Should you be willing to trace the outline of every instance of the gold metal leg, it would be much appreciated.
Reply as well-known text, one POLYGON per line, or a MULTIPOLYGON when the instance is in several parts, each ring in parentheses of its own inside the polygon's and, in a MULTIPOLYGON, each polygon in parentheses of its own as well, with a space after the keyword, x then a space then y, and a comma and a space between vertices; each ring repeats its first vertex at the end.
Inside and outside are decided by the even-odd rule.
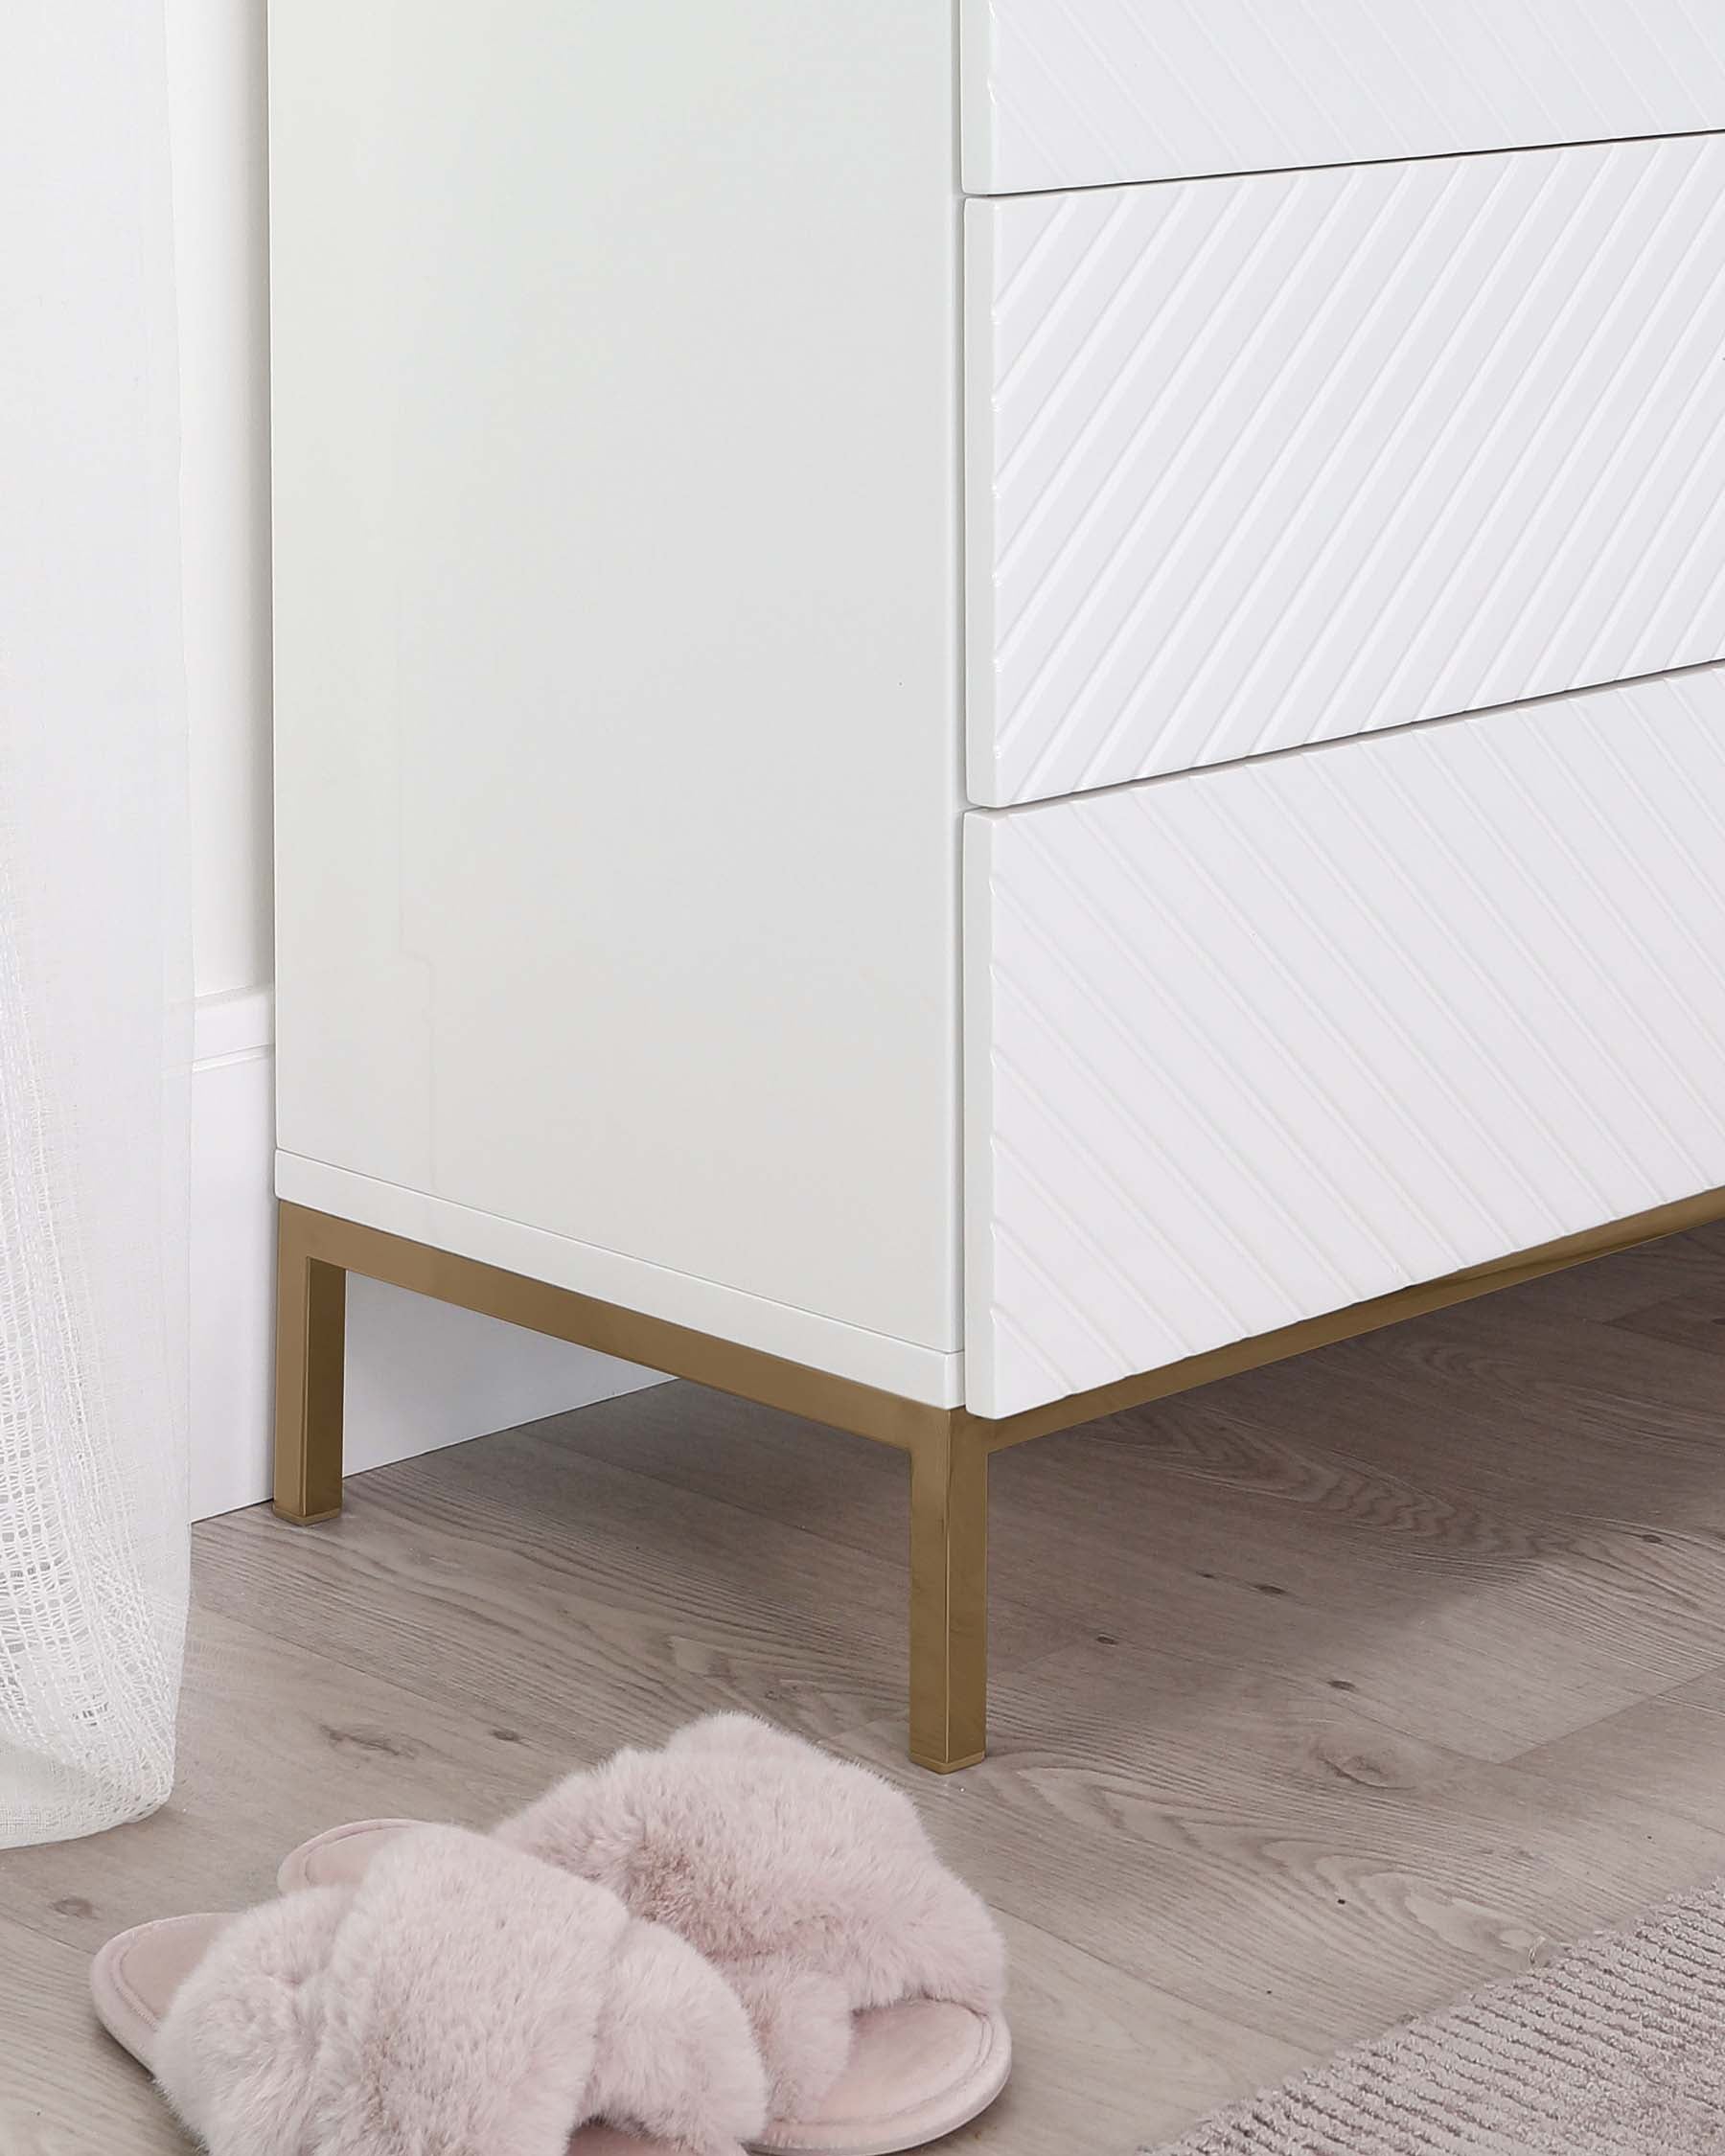
POLYGON ((987 1643, 987 1453, 984 1431, 960 1410, 911 1445, 911 1529, 909 1751, 912 1762, 937 1773, 955 1771, 980 1761, 986 1750, 987 1643))
POLYGON ((337 1516, 342 1504, 346 1271, 311 1254, 306 1230, 307 1216, 292 1206, 279 1207, 274 1471, 274 1510, 287 1520, 305 1525, 337 1516))
POLYGON ((275 1508, 300 1524, 333 1517, 341 1507, 345 1280, 348 1271, 890 1444, 911 1456, 910 1757, 925 1768, 945 1773, 980 1761, 986 1747, 986 1619, 987 1453, 1306 1350, 1634 1244, 1725 1218, 1725 1186, 1533 1249, 992 1421, 897 1395, 418 1242, 289 1204, 281 1205, 275 1508))

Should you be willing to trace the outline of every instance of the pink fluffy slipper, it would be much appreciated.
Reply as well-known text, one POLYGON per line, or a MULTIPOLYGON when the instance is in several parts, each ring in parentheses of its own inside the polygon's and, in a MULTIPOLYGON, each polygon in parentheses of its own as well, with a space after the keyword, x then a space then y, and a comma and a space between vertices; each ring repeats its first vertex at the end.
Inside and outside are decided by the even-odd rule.
MULTIPOLYGON (((595 1770, 575 1774, 494 1831, 494 1840, 612 1891, 634 1915, 670 1926, 713 1964, 745 2002, 768 2073, 770 2123, 753 2144, 779 2156, 880 2156, 918 2146, 969 2122, 1000 2092, 1010 2066, 1010 2041, 1002 2011, 1005 1950, 982 1901, 938 1861, 910 1801, 882 1778, 747 1715, 721 1715, 691 1724, 659 1752, 625 1750, 595 1770)), ((357 1880, 410 1823, 380 1821, 334 1828, 293 1852, 281 1868, 283 1891, 357 1880)))
POLYGON ((455 1828, 428 1827, 393 1838, 357 1886, 322 1888, 234 1916, 191 1916, 142 1926, 108 1942, 92 1964, 92 1994, 104 2026, 154 2074, 168 2101, 215 2156, 610 2156, 674 2148, 699 2156, 737 2156, 765 2118, 765 2076, 743 2006, 725 1982, 676 1934, 631 1916, 612 1893, 455 1828))

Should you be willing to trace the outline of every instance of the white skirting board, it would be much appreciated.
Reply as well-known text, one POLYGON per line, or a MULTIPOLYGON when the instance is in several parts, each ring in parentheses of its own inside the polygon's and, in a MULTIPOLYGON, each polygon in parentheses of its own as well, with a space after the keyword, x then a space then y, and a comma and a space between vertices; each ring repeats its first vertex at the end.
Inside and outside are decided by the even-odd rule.
MULTIPOLYGON (((191 1501, 195 1520, 263 1502, 269 1496, 274 1279, 273 1064, 270 993, 263 989, 198 998, 192 1099, 191 1501)), ((346 1402, 348 1468, 356 1473, 663 1381, 659 1374, 363 1279, 350 1281, 346 1402)))

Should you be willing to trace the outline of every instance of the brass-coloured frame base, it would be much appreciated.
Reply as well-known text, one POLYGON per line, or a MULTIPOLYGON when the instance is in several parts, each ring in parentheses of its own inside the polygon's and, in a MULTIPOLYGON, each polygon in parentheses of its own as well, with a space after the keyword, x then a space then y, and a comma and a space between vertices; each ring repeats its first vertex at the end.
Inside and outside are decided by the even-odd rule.
POLYGON ((913 1762, 938 1772, 954 1771, 980 1758, 986 1750, 987 1558, 987 1447, 977 1423, 954 1414, 942 1429, 920 1439, 911 1451, 909 1755, 913 1762))
POLYGON ((912 1746, 908 1749, 908 1756, 912 1764, 929 1772, 943 1775, 955 1773, 981 1763, 987 1755, 984 1749, 966 1755, 948 1758, 925 1755, 912 1746))
POLYGON ((286 1519, 310 1525, 337 1515, 342 1504, 346 1275, 350 1267, 317 1248, 317 1238, 306 1231, 309 1215, 283 1205, 278 1224, 274 1509, 286 1519))
POLYGON ((291 1204, 280 1205, 274 1506, 285 1520, 309 1526, 335 1517, 341 1507, 345 1274, 360 1274, 886 1443, 910 1456, 910 1756, 917 1765, 945 1774, 978 1763, 986 1754, 987 1463, 990 1453, 1663 1236, 1725 1217, 1725 1189, 1715 1189, 1428 1283, 1423 1283, 998 1420, 913 1401, 652 1317, 291 1204))

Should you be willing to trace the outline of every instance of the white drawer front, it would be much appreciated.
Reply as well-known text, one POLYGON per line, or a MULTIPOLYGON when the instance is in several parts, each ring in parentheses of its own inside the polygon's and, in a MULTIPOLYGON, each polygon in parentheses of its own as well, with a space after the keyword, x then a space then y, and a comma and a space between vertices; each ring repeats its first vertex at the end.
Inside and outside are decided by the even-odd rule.
POLYGON ((1705 0, 962 0, 965 87, 963 182, 970 193, 1002 193, 1680 132, 1725 126, 1725 36, 1705 0))
POLYGON ((967 1385, 973 1410, 1000 1416, 1725 1183, 1725 673, 1711 671, 968 822, 966 877, 967 1385))
POLYGON ((972 203, 967 206, 969 792, 982 803, 1026 801, 1725 656, 1725 138, 1705 137, 972 203))

